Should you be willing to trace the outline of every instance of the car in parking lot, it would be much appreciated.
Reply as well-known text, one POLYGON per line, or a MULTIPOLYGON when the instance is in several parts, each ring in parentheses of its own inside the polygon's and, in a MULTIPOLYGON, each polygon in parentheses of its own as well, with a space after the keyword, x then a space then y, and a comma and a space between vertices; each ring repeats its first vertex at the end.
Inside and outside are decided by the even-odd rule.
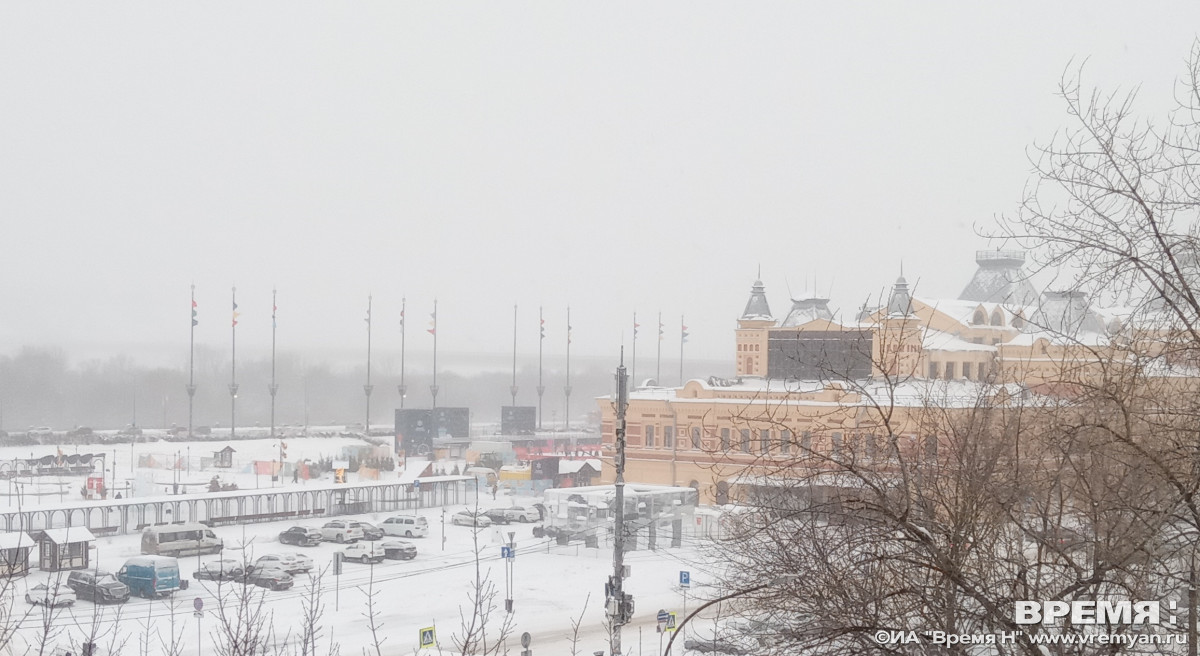
POLYGON ((363 539, 364 535, 363 529, 358 522, 343 520, 333 520, 325 524, 320 530, 324 540, 341 543, 352 542, 363 539))
POLYGON ((491 520, 482 512, 478 512, 469 510, 465 510, 455 513, 451 518, 451 522, 456 525, 471 526, 482 528, 488 527, 492 524, 491 520))
POLYGON ((381 563, 386 557, 386 549, 377 542, 369 541, 364 541, 353 544, 345 548, 342 552, 344 560, 354 560, 363 563, 381 563))
POLYGON ((270 554, 259 557, 255 562, 255 567, 267 567, 273 565, 277 565, 290 574, 306 573, 312 570, 314 565, 313 559, 303 554, 291 553, 282 553, 280 554, 270 554))
POLYGON ((245 576, 245 567, 241 561, 233 559, 222 559, 204 563, 193 574, 193 578, 197 580, 230 581, 242 580, 245 576))
POLYGON ((510 521, 518 521, 523 523, 540 521, 542 517, 541 511, 534 507, 512 506, 503 509, 505 513, 510 521))
POLYGON ((318 529, 299 526, 294 526, 280 533, 278 539, 281 544, 285 544, 299 546, 315 546, 323 541, 322 532, 318 529))
POLYGON ((416 557, 417 550, 414 544, 401 540, 387 540, 380 543, 385 553, 385 558, 395 560, 410 560, 416 557))
POLYGON ((489 519, 490 519, 492 524, 501 524, 506 525, 512 523, 504 508, 493 508, 481 512, 489 519))
POLYGON ((66 583, 75 593, 78 598, 87 599, 95 603, 124 603, 130 599, 130 588, 117 580, 114 574, 107 572, 95 570, 80 570, 70 572, 66 583))
POLYGON ((77 599, 75 592, 64 582, 53 582, 49 583, 40 583, 28 589, 25 595, 26 602, 34 605, 57 606, 68 606, 74 604, 77 599))
POLYGON ((397 515, 386 519, 382 522, 380 527, 386 535, 406 537, 423 537, 428 534, 429 526, 426 518, 412 515, 397 515))
POLYGON ((254 585, 275 590, 283 590, 290 589, 294 584, 294 578, 276 563, 262 566, 251 565, 246 581, 254 585))
POLYGON ((384 537, 385 533, 382 529, 366 522, 358 522, 359 527, 363 530, 363 539, 370 541, 380 540, 384 537))

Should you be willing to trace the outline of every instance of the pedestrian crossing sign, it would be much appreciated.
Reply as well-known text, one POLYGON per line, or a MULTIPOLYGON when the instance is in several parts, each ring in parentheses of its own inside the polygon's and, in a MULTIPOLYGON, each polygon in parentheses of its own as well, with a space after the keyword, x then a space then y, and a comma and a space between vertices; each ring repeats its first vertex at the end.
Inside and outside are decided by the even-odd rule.
POLYGON ((674 632, 676 628, 676 613, 672 612, 668 614, 665 630, 668 632, 674 632))
POLYGON ((419 640, 421 648, 436 646, 435 627, 420 628, 420 638, 419 640))

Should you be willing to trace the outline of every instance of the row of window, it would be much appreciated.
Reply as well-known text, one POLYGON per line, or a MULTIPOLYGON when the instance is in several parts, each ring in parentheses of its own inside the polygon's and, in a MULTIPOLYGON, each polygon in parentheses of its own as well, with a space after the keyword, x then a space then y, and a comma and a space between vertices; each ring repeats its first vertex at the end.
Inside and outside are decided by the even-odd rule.
MULTIPOLYGON (((795 446, 799 455, 812 451, 812 435, 810 431, 802 431, 798 437, 791 430, 783 429, 776 432, 770 429, 737 429, 736 435, 732 428, 719 428, 719 450, 725 452, 733 451, 748 454, 772 454, 790 455, 795 446)), ((876 459, 882 447, 879 437, 873 434, 851 433, 847 438, 843 432, 830 432, 830 456, 836 458, 842 456, 844 452, 861 454, 870 459, 876 459)), ((662 432, 662 445, 656 444, 656 426, 648 424, 645 428, 645 447, 675 448, 675 426, 664 426, 662 432)), ((690 427, 690 440, 680 440, 679 449, 704 450, 703 433, 701 427, 690 427)), ((930 436, 924 440, 924 456, 936 459, 938 448, 938 440, 930 436)))
POLYGON ((960 363, 950 362, 940 363, 930 361, 928 365, 928 380, 943 378, 947 380, 963 379, 984 381, 990 372, 996 368, 996 364, 964 362, 960 363))
POLYGON ((748 344, 744 343, 740 343, 736 346, 738 351, 760 351, 760 344, 756 343, 752 343, 748 344))

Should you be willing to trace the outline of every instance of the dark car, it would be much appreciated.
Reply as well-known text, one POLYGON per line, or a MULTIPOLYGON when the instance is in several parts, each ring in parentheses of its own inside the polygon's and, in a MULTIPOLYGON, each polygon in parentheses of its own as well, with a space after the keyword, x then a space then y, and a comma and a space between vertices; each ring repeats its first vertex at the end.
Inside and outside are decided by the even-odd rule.
POLYGON ((293 587, 294 581, 293 577, 278 565, 272 564, 265 566, 259 566, 251 565, 246 579, 248 583, 273 590, 285 590, 293 587))
POLYGON ((366 522, 358 522, 363 532, 363 539, 369 541, 375 541, 383 539, 385 535, 384 531, 380 528, 366 522))
POLYGON ((499 508, 484 510, 483 514, 489 518, 493 524, 502 524, 506 525, 511 523, 509 516, 505 509, 499 508))
POLYGON ((386 559, 395 560, 410 560, 416 557, 417 551, 415 545, 406 541, 398 540, 389 540, 381 543, 381 545, 384 550, 386 559))
POLYGON ((295 526, 284 531, 279 534, 279 543, 300 546, 316 546, 322 542, 322 534, 318 529, 295 526))
POLYGON ((228 581, 239 581, 244 579, 246 574, 242 561, 231 559, 222 559, 205 563, 193 573, 193 578, 197 580, 228 581))
POLYGON ((68 575, 67 584, 75 593, 78 599, 87 599, 96 603, 123 603, 129 600, 130 592, 129 587, 118 581, 114 575, 108 572, 98 571, 73 571, 68 575))

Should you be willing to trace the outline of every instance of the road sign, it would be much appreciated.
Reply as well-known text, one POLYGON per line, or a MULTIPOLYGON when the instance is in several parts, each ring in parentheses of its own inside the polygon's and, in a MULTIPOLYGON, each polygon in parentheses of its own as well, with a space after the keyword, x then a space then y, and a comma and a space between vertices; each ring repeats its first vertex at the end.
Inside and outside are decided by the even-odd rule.
POLYGON ((526 649, 530 646, 531 642, 531 634, 528 632, 524 632, 521 636, 520 640, 522 647, 526 649))
POLYGON ((681 587, 690 587, 690 571, 679 571, 679 583, 681 587))
POLYGON ((674 632, 676 628, 676 613, 671 612, 666 622, 666 626, 665 630, 668 632, 674 632))
POLYGON ((412 484, 414 490, 419 490, 420 488, 420 481, 419 479, 415 479, 412 484))
POLYGON ((501 546, 501 557, 505 559, 509 559, 514 558, 515 555, 513 549, 507 546, 501 546))
POLYGON ((435 627, 420 628, 419 636, 420 648, 437 646, 436 645, 435 627))
POLYGON ((343 560, 344 554, 341 552, 335 552, 333 555, 333 574, 336 576, 340 576, 342 572, 343 566, 343 560))
POLYGON ((204 603, 202 598, 196 597, 194 600, 193 604, 195 611, 199 612, 203 610, 204 603))
POLYGON ((669 618, 670 614, 665 610, 659 610, 657 614, 657 622, 667 622, 669 618))

